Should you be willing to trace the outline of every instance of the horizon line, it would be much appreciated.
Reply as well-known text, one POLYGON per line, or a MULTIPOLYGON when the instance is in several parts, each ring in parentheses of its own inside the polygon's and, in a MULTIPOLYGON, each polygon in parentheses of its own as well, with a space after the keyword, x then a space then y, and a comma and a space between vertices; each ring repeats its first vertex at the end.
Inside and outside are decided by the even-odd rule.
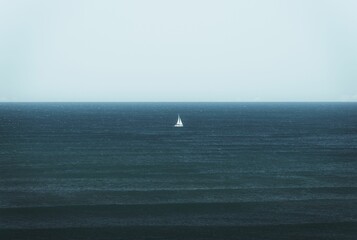
POLYGON ((0 104, 7 103, 357 103, 357 100, 346 101, 338 100, 336 101, 0 101, 0 104))

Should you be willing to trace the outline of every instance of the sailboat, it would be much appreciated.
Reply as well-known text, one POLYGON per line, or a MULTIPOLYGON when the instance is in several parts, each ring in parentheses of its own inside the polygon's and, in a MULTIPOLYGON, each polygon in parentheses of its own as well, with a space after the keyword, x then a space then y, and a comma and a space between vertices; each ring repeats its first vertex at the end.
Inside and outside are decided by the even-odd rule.
POLYGON ((176 125, 175 123, 174 127, 183 127, 183 124, 181 119, 179 115, 178 114, 178 119, 176 125))

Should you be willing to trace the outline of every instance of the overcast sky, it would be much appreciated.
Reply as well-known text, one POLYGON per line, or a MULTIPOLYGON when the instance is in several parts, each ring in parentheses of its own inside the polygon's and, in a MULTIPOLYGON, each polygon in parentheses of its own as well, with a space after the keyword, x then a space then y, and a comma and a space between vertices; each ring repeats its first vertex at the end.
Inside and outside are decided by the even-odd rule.
POLYGON ((0 0, 0 101, 357 101, 357 0, 352 0, 213 0, 154 0, 98 1, 82 0, 0 0))

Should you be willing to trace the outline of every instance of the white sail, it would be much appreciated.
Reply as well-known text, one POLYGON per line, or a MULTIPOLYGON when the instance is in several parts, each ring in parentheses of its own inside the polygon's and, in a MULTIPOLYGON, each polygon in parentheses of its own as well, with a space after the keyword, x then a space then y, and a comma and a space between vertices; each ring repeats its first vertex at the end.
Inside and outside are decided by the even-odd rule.
POLYGON ((183 127, 183 124, 181 119, 179 115, 178 114, 178 119, 176 124, 175 127, 183 127))

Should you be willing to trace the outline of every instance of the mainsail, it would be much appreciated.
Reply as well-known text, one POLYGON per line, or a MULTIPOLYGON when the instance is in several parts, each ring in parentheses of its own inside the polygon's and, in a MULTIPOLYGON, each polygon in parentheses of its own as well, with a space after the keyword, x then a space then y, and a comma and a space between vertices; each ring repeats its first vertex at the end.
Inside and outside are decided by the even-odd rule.
POLYGON ((175 127, 183 127, 183 124, 181 119, 179 115, 178 114, 178 119, 176 124, 175 127))

